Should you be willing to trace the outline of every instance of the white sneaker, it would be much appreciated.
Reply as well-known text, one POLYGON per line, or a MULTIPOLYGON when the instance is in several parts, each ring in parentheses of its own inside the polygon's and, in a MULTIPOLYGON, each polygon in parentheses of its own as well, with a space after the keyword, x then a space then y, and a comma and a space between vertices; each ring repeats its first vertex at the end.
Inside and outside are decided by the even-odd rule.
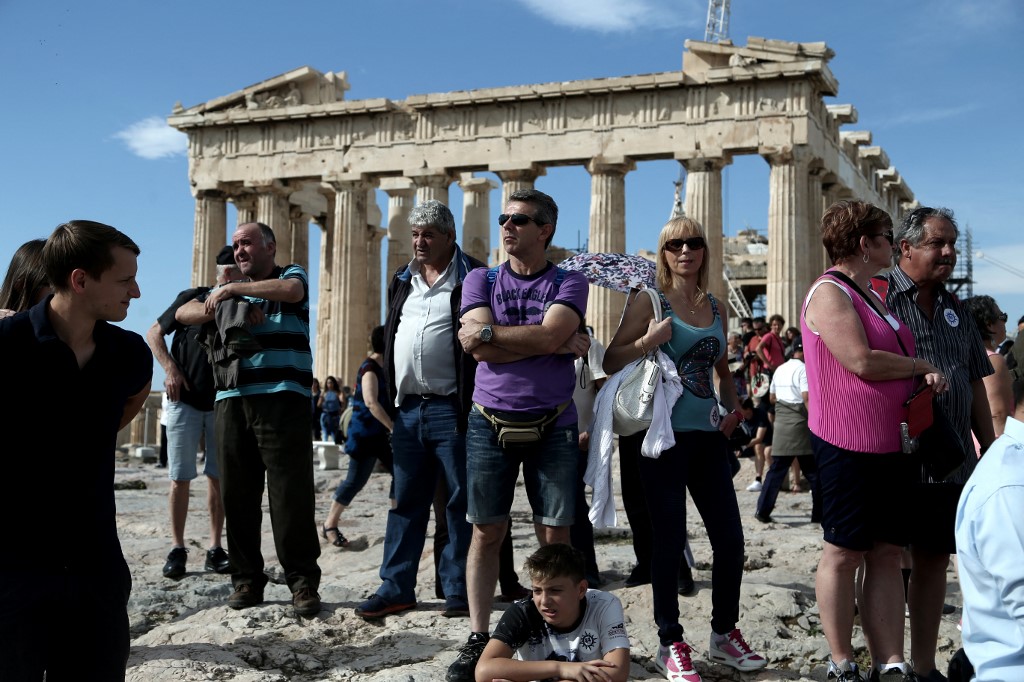
POLYGON ((701 682, 701 677, 694 668, 691 657, 692 651, 688 644, 682 640, 666 646, 660 645, 655 667, 671 682, 701 682))
POLYGON ((739 629, 733 629, 730 633, 723 635, 711 634, 708 656, 710 660, 730 666, 741 671, 751 671, 763 668, 767 665, 766 659, 752 651, 749 645, 745 642, 739 629))
POLYGON ((757 480, 756 480, 750 484, 745 489, 750 492, 760 492, 762 489, 762 482, 757 480))

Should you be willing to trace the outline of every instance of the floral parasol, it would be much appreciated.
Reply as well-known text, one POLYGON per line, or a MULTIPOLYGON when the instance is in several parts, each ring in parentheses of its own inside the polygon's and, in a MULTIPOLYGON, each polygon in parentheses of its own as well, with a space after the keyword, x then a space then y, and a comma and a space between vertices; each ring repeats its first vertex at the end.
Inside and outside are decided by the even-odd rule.
POLYGON ((592 253, 584 252, 571 257, 558 264, 563 269, 581 272, 587 279, 592 284, 624 293, 629 293, 631 289, 642 289, 655 287, 655 263, 641 256, 618 253, 592 253))

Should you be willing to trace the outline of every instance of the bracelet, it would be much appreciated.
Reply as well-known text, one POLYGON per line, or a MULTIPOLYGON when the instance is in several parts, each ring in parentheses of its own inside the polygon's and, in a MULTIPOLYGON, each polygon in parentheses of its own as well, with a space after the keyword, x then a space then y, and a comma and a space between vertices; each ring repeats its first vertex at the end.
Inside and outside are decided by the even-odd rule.
POLYGON ((644 341, 644 337, 642 335, 639 340, 640 340, 641 349, 644 355, 647 355, 648 351, 645 347, 644 341))
POLYGON ((730 412, 730 413, 738 417, 739 423, 744 423, 742 422, 746 421, 744 416, 743 416, 742 412, 739 411, 739 409, 735 409, 730 412))

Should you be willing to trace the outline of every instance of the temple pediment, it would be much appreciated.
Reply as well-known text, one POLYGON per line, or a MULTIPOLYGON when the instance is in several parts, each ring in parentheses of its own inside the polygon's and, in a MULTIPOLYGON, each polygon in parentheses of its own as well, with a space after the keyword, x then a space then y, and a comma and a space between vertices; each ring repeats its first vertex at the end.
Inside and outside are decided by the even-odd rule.
POLYGON ((177 116, 198 115, 236 110, 254 111, 330 104, 344 100, 344 92, 349 89, 346 71, 322 73, 308 66, 303 66, 244 88, 229 94, 186 109, 176 106, 173 114, 177 116))

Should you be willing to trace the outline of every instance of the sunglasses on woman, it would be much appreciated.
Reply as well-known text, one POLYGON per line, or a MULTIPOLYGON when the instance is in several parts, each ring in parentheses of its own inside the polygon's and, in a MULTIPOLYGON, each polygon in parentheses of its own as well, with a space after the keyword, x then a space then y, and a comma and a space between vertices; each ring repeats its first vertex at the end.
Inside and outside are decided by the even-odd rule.
POLYGON ((1005 312, 1003 312, 997 315, 996 316, 996 320, 1005 323, 1008 321, 1008 314, 1005 312))
POLYGON ((685 245, 691 251, 704 249, 706 245, 706 240, 702 237, 693 237, 685 239, 674 239, 666 241, 664 245, 664 249, 673 253, 679 253, 685 245))
POLYGON ((500 214, 498 217, 498 222, 499 226, 504 226, 506 222, 511 221, 514 226, 522 226, 530 222, 540 225, 534 217, 525 214, 517 213, 512 214, 500 214))

